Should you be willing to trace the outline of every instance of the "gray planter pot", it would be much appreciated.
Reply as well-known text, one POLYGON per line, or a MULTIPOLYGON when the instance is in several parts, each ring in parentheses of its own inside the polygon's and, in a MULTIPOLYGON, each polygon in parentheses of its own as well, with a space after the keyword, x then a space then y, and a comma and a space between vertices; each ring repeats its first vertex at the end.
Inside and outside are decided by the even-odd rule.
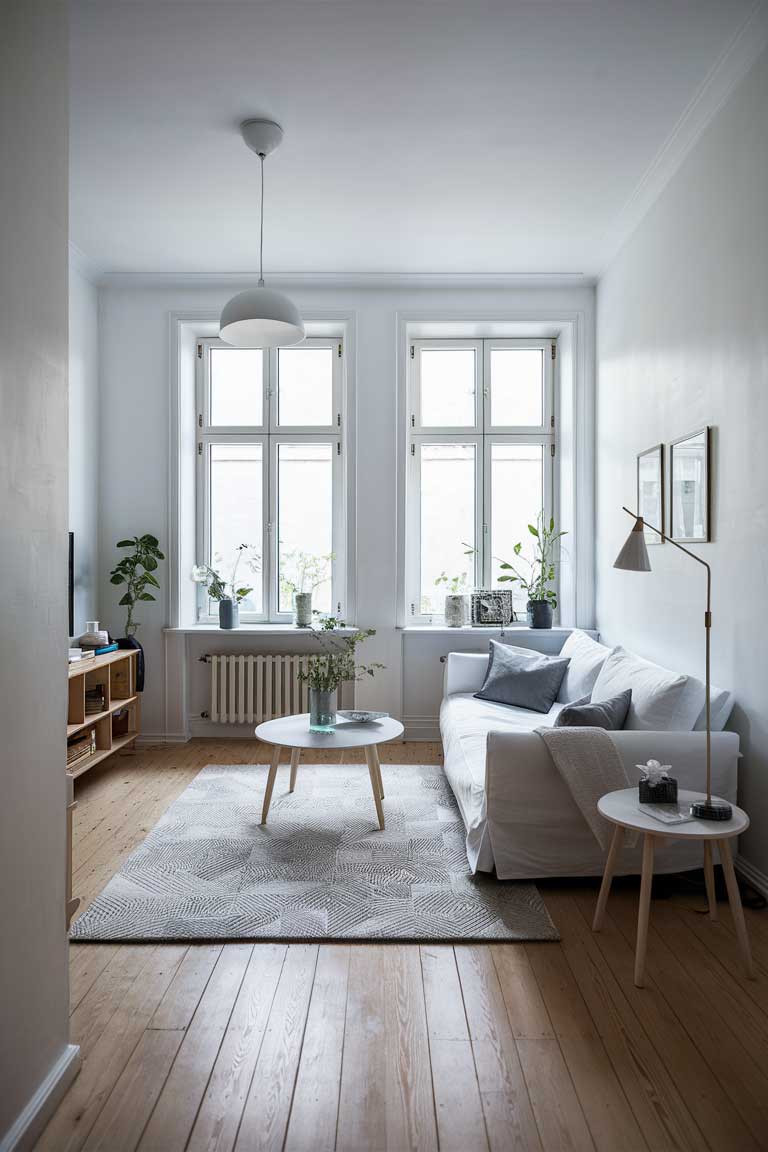
POLYGON ((219 601, 219 621, 221 629, 235 629, 239 627, 239 605, 230 599, 223 599, 219 601))
POLYGON ((326 691, 310 688, 309 692, 310 712, 310 730, 317 732, 333 732, 336 724, 336 716, 335 691, 326 691))
POLYGON ((526 607, 527 613, 527 623, 530 628, 539 629, 551 629, 553 625, 553 611, 552 606, 548 600, 529 600, 526 607))
POLYGON ((445 597, 444 614, 445 624, 448 627, 462 627, 466 622, 466 614, 467 599, 465 595, 461 594, 447 594, 445 597))
POLYGON ((297 627, 310 627, 312 623, 312 592, 298 592, 294 594, 294 622, 297 627))

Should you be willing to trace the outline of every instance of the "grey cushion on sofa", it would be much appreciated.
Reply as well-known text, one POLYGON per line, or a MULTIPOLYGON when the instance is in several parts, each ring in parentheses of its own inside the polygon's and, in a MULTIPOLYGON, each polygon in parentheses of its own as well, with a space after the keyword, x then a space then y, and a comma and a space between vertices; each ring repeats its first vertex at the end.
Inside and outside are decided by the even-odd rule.
POLYGON ((520 707, 541 713, 548 713, 556 698, 568 664, 568 658, 550 657, 534 652, 525 652, 491 640, 489 661, 482 688, 475 694, 477 698, 520 707))
POLYGON ((632 694, 628 689, 609 699, 599 702, 591 702, 589 697, 567 705, 560 711, 554 722, 554 727, 597 727, 609 730, 622 730, 630 707, 632 694))

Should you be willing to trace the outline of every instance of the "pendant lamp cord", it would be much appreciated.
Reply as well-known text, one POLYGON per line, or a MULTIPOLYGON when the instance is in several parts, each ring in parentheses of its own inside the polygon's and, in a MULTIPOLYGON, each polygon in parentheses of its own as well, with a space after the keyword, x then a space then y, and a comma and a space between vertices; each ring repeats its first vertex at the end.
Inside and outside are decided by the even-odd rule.
POLYGON ((264 287, 263 272, 263 235, 264 213, 264 161, 265 157, 263 153, 259 153, 261 177, 260 216, 260 248, 259 271, 259 278, 258 285, 264 287))

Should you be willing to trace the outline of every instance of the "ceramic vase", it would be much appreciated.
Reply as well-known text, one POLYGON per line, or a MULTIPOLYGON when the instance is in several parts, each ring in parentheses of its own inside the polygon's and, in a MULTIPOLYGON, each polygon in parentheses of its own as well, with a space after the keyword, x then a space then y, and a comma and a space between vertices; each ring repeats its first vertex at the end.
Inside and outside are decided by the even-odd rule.
POLYGON ((297 627, 310 627, 312 623, 312 592, 298 592, 294 594, 294 622, 297 627))
POLYGON ((219 621, 221 629, 234 629, 239 627, 239 605, 231 599, 223 599, 219 601, 219 621))

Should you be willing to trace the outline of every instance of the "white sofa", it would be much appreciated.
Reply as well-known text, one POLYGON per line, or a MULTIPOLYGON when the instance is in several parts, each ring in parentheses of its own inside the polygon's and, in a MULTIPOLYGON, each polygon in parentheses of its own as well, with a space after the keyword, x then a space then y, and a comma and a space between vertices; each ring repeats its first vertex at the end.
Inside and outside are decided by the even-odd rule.
MULTIPOLYGON (((488 662, 487 654, 451 653, 447 656, 440 720, 446 774, 455 795, 466 829, 467 855, 472 871, 494 871, 503 879, 602 875, 605 856, 575 803, 535 728, 551 725, 568 700, 558 700, 546 714, 479 699, 473 695, 481 688, 488 662)), ((690 727, 700 730, 623 730, 609 733, 630 780, 636 781, 640 774, 636 766, 654 758, 670 764, 681 788, 702 790, 705 777, 705 738, 702 713, 690 727)), ((736 733, 712 730, 713 793, 735 803, 739 741, 736 733)), ((702 865, 700 845, 668 840, 656 850, 655 871, 668 872, 697 868, 702 865)), ((712 689, 712 729, 725 727, 733 701, 728 693, 712 689)), ((640 846, 624 850, 616 873, 623 874, 640 872, 640 846)))

